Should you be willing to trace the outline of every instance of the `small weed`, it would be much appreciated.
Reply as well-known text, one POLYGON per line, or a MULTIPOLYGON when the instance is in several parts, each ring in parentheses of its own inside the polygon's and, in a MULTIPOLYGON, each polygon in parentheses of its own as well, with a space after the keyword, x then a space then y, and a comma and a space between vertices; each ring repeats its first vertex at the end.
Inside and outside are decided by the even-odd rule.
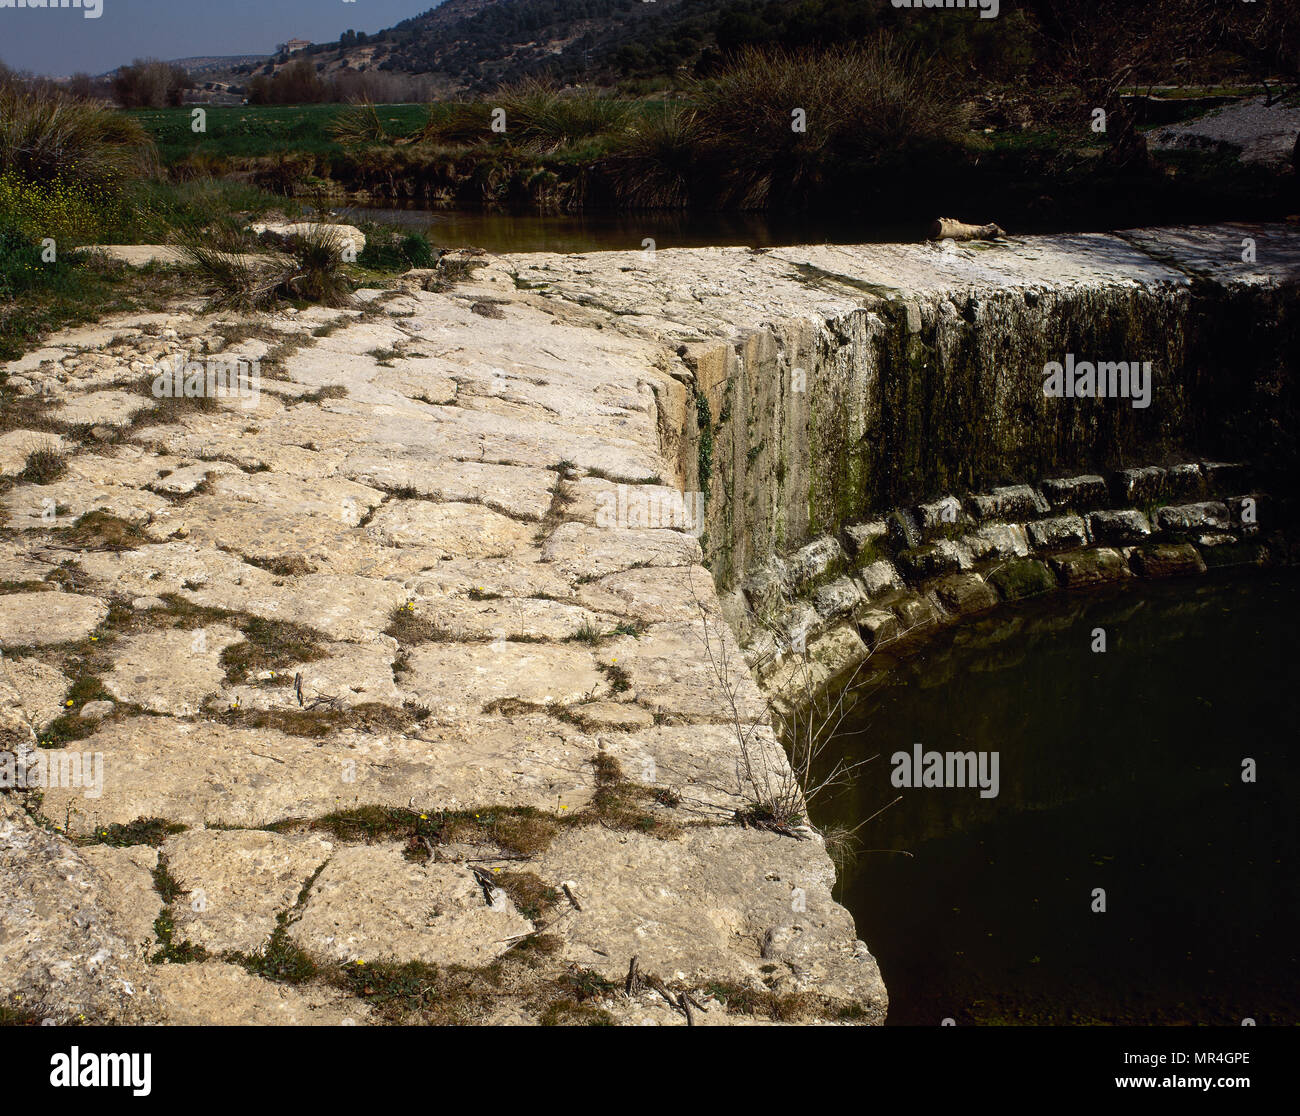
POLYGON ((63 476, 67 468, 66 458, 58 451, 47 448, 39 448, 28 454, 24 468, 20 475, 20 479, 27 482, 43 485, 51 483, 63 476))

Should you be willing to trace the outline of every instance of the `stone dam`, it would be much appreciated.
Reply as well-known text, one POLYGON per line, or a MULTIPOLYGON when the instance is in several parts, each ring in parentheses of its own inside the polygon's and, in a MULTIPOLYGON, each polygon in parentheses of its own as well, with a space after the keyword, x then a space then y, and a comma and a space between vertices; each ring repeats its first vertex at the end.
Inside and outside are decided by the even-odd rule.
POLYGON ((312 308, 248 317, 206 311, 201 300, 62 332, 5 369, 14 407, 0 444, 0 1010, 27 1020, 192 1024, 884 1022, 888 996, 869 948, 832 894, 836 869, 816 828, 761 825, 763 798, 794 779, 782 738, 807 682, 827 688, 879 648, 1033 594, 1290 559, 1300 236, 1288 226, 1220 226, 968 243, 497 256, 460 251, 343 311, 312 308), (223 399, 158 399, 154 368, 177 359, 258 361, 257 391, 223 399), (1150 365, 1149 400, 1047 397, 1043 369, 1065 360, 1150 365))

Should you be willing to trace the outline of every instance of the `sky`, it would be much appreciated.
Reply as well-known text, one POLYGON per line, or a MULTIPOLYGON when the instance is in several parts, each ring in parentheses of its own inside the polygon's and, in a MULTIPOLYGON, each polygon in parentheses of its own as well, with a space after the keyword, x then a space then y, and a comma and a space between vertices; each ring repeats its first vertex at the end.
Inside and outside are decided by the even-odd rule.
POLYGON ((270 54, 278 44, 294 37, 318 42, 334 40, 348 28, 373 33, 438 5, 442 0, 72 0, 84 4, 83 9, 13 7, 27 0, 0 0, 0 60, 11 68, 56 77, 81 72, 101 74, 142 56, 169 59, 209 55, 270 54), (98 18, 86 18, 98 8, 98 18))

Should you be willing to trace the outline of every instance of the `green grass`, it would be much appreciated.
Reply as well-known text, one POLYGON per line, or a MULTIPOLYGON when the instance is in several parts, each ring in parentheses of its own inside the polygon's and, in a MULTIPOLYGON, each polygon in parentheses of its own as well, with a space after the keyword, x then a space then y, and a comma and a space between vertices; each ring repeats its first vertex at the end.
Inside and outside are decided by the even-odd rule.
MULTIPOLYGON (((320 155, 341 153, 343 148, 331 135, 330 128, 349 107, 340 105, 250 106, 206 106, 206 133, 192 132, 190 106, 132 111, 127 113, 151 136, 164 163, 173 164, 198 153, 223 158, 271 156, 286 148, 320 155)), ((388 135, 405 136, 420 132, 428 113, 424 105, 377 106, 377 115, 388 135)))

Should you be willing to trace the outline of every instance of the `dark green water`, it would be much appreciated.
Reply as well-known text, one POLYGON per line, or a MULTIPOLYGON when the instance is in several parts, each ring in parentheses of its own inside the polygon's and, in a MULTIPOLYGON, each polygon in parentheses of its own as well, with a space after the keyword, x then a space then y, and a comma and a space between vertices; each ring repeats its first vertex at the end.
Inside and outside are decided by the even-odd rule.
POLYGON ((1300 700, 1295 642, 1300 618, 1300 577, 1256 574, 1219 580, 1143 586, 1118 596, 1080 598, 1025 608, 949 632, 858 690, 840 752, 859 757, 879 754, 852 788, 813 803, 817 824, 856 824, 901 794, 901 800, 857 832, 861 849, 842 873, 839 895, 880 964, 891 998, 889 1023, 1174 1024, 1294 1024, 1300 1021, 1300 910, 1296 810, 1300 780, 1295 746, 1300 700), (997 751, 1000 794, 983 800, 977 789, 893 787, 891 756, 918 743, 933 751, 997 751), (1242 760, 1257 762, 1257 783, 1242 782, 1242 760), (1106 889, 1106 913, 1092 912, 1094 888, 1106 889), (1098 626, 1107 632, 1107 652, 1090 650, 1098 626))

